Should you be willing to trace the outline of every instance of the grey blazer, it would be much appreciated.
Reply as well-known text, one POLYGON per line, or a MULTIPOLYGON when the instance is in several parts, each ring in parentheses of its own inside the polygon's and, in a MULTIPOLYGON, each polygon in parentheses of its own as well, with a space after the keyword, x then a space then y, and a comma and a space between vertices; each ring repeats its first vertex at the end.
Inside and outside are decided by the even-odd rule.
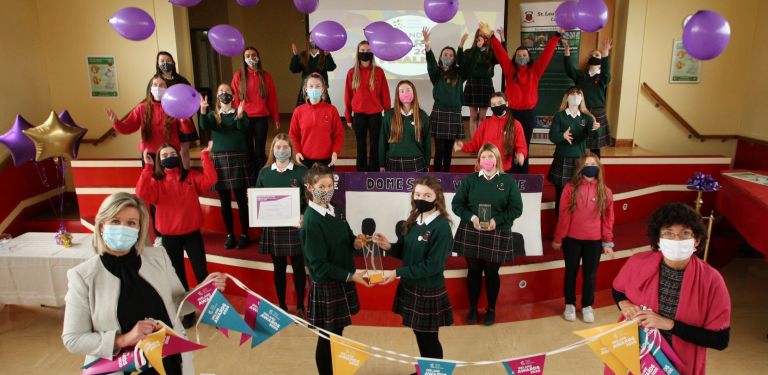
MULTIPOLYGON (((99 256, 95 256, 68 271, 68 291, 65 297, 65 309, 62 339, 65 346, 70 352, 85 355, 85 364, 100 358, 112 359, 116 352, 113 348, 116 336, 121 333, 117 315, 117 308, 120 291, 120 280, 108 271, 101 262, 99 256)), ((176 317, 177 308, 185 295, 185 291, 164 249, 162 248, 146 247, 141 256, 142 262, 139 273, 159 294, 173 323, 173 328, 176 332, 185 335, 182 324, 176 317)), ((191 356, 182 356, 186 368, 191 365, 191 356)), ((190 304, 185 304, 186 312, 194 311, 190 304)))

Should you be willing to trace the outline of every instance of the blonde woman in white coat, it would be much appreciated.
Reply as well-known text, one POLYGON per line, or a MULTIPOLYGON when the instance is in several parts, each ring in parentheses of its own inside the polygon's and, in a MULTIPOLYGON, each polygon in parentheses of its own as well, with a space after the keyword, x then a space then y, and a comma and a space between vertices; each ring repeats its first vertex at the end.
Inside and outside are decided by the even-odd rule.
MULTIPOLYGON (((165 251, 145 246, 149 219, 144 203, 133 194, 117 193, 108 197, 101 205, 95 220, 93 246, 97 255, 68 271, 68 285, 62 339, 69 352, 86 355, 85 364, 100 358, 110 359, 122 350, 132 348, 140 340, 157 329, 152 319, 162 321, 179 333, 185 334, 182 325, 175 315, 185 292, 165 251)), ((167 374, 194 374, 191 353, 187 355, 172 356, 162 359, 167 374)), ((226 277, 220 273, 211 273, 204 282, 213 279, 214 285, 223 291, 226 277)), ((151 368, 141 374, 156 374, 155 370, 151 368)))

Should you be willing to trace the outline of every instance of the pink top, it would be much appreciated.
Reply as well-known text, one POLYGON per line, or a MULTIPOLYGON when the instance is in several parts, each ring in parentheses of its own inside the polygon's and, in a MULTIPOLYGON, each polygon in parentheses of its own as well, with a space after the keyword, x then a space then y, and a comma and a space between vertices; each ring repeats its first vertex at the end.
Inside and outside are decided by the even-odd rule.
POLYGON ((584 179, 579 187, 577 197, 573 197, 573 183, 568 183, 565 187, 561 196, 559 218, 554 238, 554 243, 562 243, 562 238, 567 237, 580 240, 601 240, 605 243, 613 243, 613 228, 614 220, 613 199, 611 190, 606 187, 606 210, 604 215, 600 215, 597 208, 597 180, 588 181, 584 179), (573 214, 568 210, 572 199, 577 199, 573 214))

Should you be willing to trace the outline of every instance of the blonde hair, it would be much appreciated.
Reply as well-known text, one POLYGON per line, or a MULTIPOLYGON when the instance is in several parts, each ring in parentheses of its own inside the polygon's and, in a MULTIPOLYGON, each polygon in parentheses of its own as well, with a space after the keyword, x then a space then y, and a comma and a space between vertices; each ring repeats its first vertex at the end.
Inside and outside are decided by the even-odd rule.
MULTIPOLYGON (((355 90, 359 89, 361 84, 360 79, 360 68, 361 62, 359 56, 359 50, 360 46, 365 45, 369 45, 369 43, 366 39, 358 43, 356 51, 356 58, 353 70, 352 85, 352 89, 355 90)), ((375 75, 377 67, 375 61, 375 57, 370 60, 370 64, 371 72, 369 79, 369 86, 370 90, 374 90, 375 86, 375 75)))
POLYGON ((493 144, 487 143, 482 146, 478 152, 476 161, 475 166, 475 170, 476 172, 481 170, 480 163, 481 156, 483 152, 488 151, 492 152, 496 160, 496 169, 499 174, 504 174, 505 172, 503 169, 503 163, 500 152, 497 146, 493 144))
MULTIPOLYGON (((223 87, 228 88, 230 93, 234 96, 234 91, 231 86, 227 83, 222 83, 216 87, 215 99, 216 97, 213 114, 217 125, 221 127, 221 116, 220 112, 222 104, 218 98, 218 91, 223 87)), ((232 105, 234 101, 229 104, 232 105)))
POLYGON ((134 194, 123 192, 118 192, 107 197, 100 206, 95 218, 93 239, 92 244, 96 253, 101 255, 107 247, 101 235, 102 230, 104 223, 113 218, 124 209, 133 207, 139 211, 139 237, 134 247, 139 255, 143 252, 145 245, 148 232, 149 216, 147 210, 143 201, 134 194))
POLYGON ((590 117, 595 121, 596 120, 593 114, 586 109, 585 100, 583 92, 580 88, 574 86, 565 91, 559 110, 560 111, 564 111, 568 106, 568 96, 571 94, 576 94, 581 95, 582 99, 579 105, 579 111, 583 114, 590 117))
POLYGON ((274 154, 274 147, 278 141, 286 141, 290 147, 291 151, 290 161, 297 165, 304 165, 296 159, 296 155, 295 150, 293 143, 289 137, 286 133, 279 133, 275 135, 272 141, 269 149, 268 158, 263 168, 271 168, 271 165, 276 162, 276 158, 274 154))

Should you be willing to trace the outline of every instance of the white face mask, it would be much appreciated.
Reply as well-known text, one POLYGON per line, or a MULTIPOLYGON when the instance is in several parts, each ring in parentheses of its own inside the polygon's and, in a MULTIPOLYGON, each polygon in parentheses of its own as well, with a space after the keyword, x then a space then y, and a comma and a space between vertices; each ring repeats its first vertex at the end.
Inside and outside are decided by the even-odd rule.
POLYGON ((150 88, 150 92, 156 101, 160 101, 162 97, 166 91, 166 88, 158 86, 154 86, 150 88))
POLYGON ((259 60, 258 58, 249 58, 245 59, 246 62, 249 67, 254 68, 258 64, 259 60))
POLYGON ((659 242, 659 247, 664 257, 673 261, 681 261, 690 258, 696 250, 695 243, 695 239, 681 240, 682 241, 665 239, 661 238, 659 242))
POLYGON ((582 99, 580 95, 568 95, 567 99, 569 107, 570 106, 579 106, 581 103, 582 99))

